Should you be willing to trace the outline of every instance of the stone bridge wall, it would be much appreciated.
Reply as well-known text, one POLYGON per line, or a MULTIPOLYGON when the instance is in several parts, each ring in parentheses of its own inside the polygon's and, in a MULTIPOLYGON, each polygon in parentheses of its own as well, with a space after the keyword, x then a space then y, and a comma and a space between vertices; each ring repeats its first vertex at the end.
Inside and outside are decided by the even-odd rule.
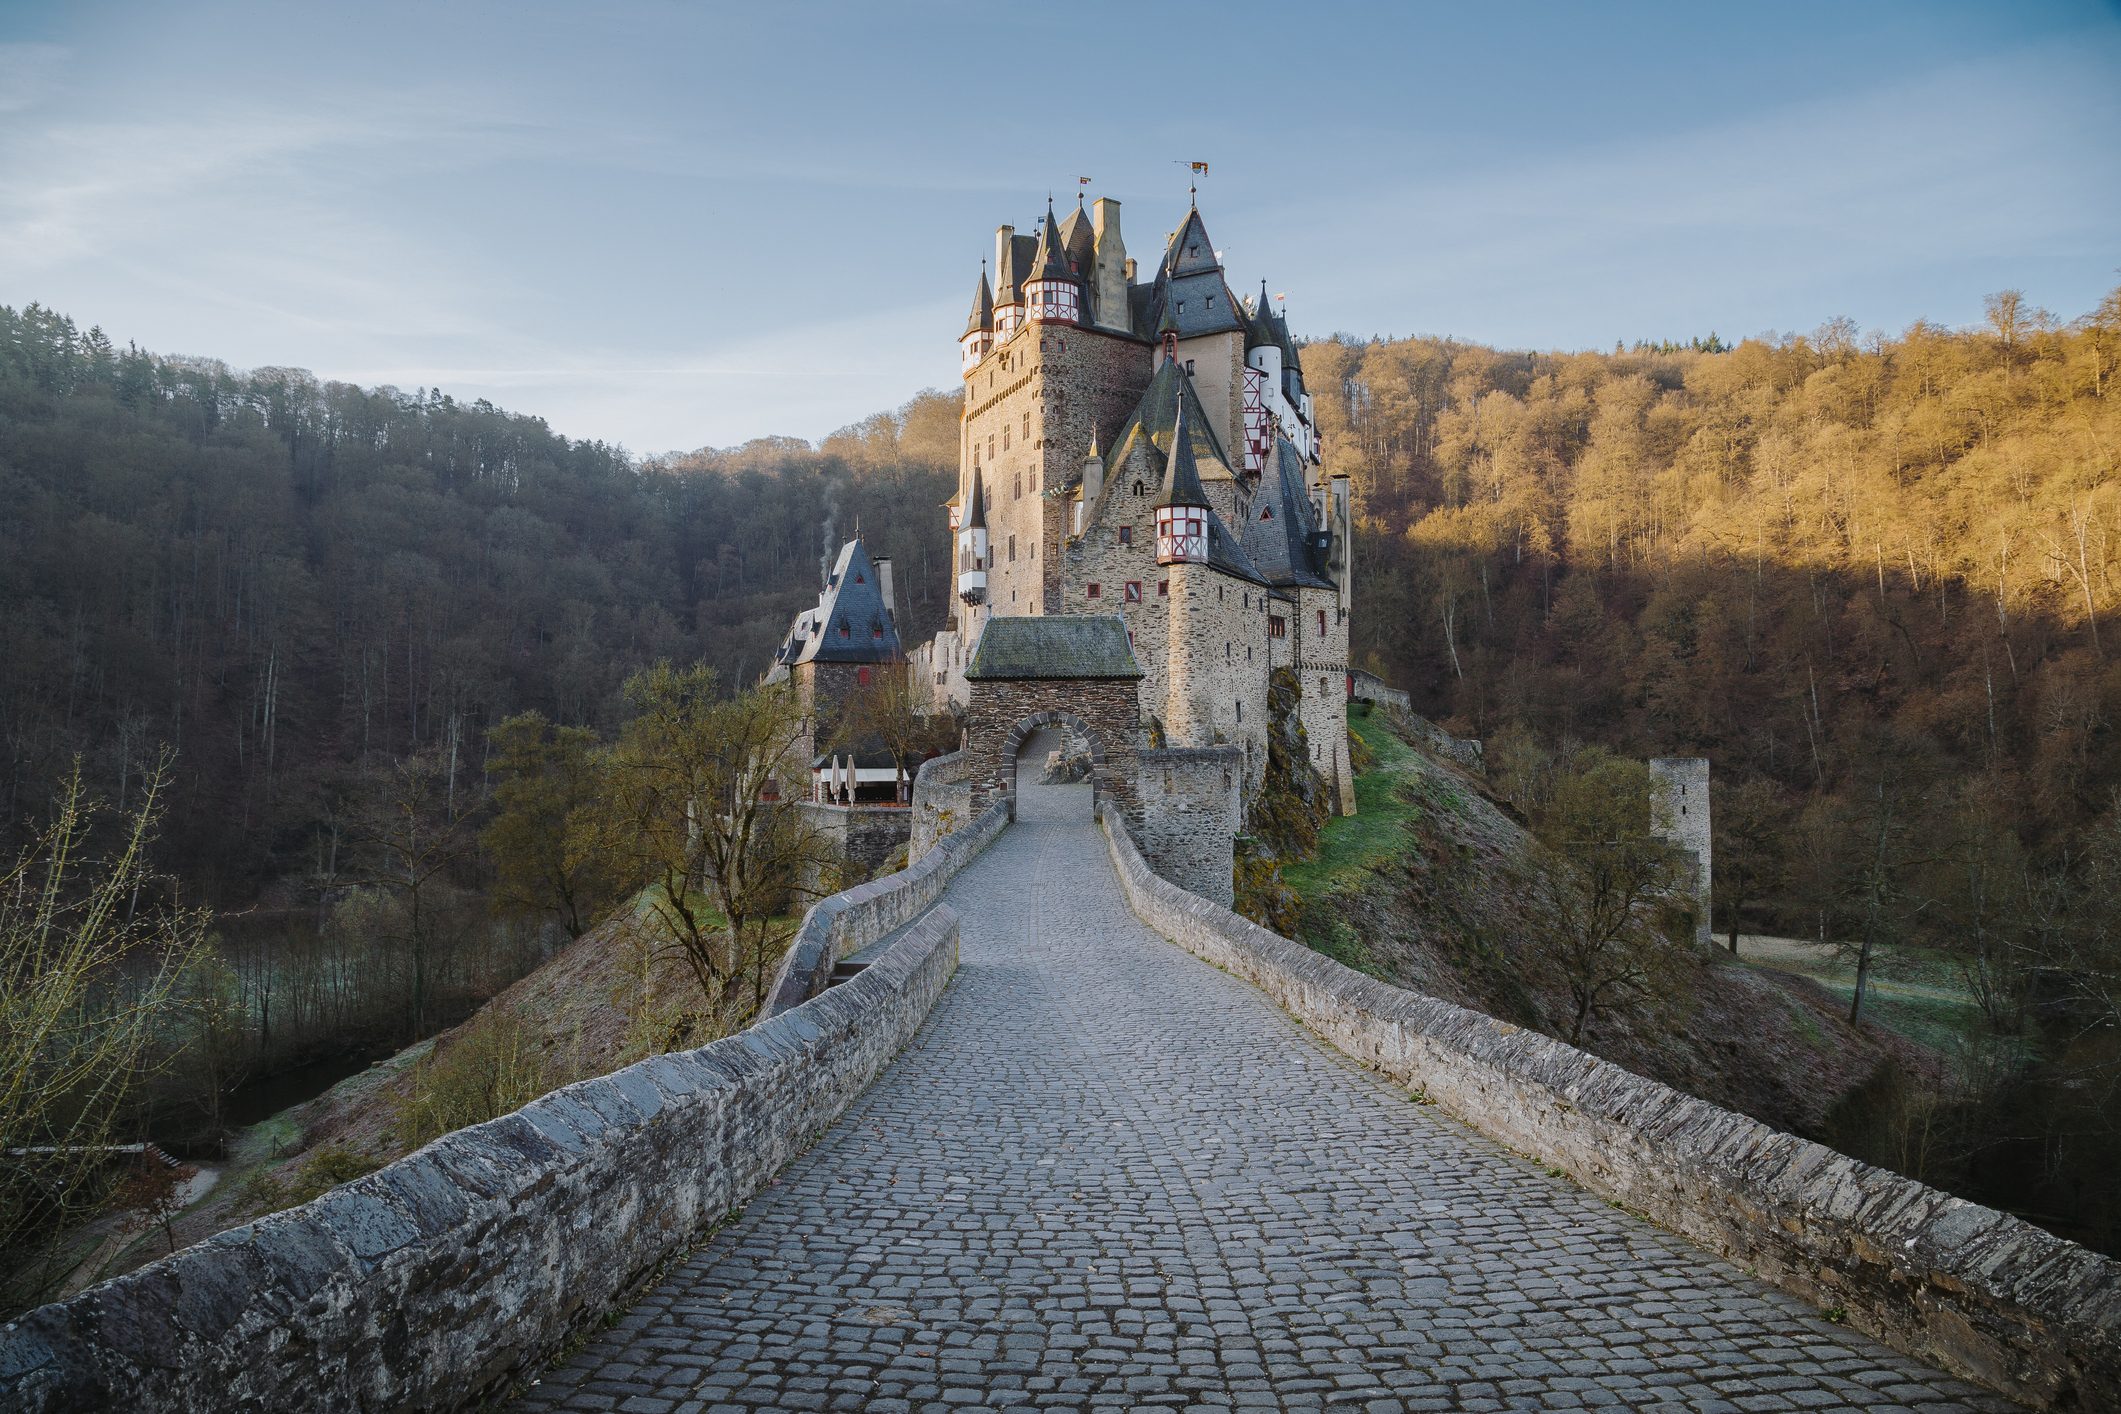
POLYGON ((974 787, 970 779, 970 765, 962 749, 925 760, 917 770, 911 796, 912 823, 908 857, 909 864, 920 860, 940 838, 970 822, 976 813, 973 807, 974 787))
POLYGON ((1009 821, 1006 803, 997 801, 972 822, 948 835, 900 871, 823 898, 808 911, 769 990, 762 1016, 772 1017, 800 1006, 824 991, 835 963, 913 920, 939 898, 949 881, 999 834, 1009 821))
POLYGON ((667 1055, 561 1089, 499 1119, 447 1135, 408 1157, 309 1203, 224 1234, 0 1328, 0 1408, 29 1412, 455 1408, 500 1391, 553 1353, 577 1326, 604 1314, 665 1261, 690 1249, 843 1112, 918 1029, 957 964, 958 918, 947 906, 937 908, 858 976, 791 1012, 694 1051, 667 1055))
POLYGON ((1904 1351, 2043 1408, 2121 1409, 2121 1265, 2006 1214, 1956 1198, 1673 1090, 1534 1032, 1363 975, 1173 885, 1149 870, 1120 816, 1107 807, 1100 815, 1129 904, 1144 922, 1202 958, 1252 983, 1325 1039, 1499 1141, 1686 1236, 1904 1351))

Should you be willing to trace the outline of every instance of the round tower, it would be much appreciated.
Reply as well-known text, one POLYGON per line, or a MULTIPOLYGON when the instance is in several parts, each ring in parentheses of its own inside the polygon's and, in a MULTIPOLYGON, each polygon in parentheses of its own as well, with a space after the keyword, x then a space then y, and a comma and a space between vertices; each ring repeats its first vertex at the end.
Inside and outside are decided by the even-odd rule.
POLYGON ((981 605, 987 598, 987 569, 989 561, 989 539, 985 516, 983 484, 980 469, 975 465, 969 500, 958 537, 958 566, 957 585, 959 597, 968 605, 981 605))
POLYGON ((1058 230, 1049 198, 1049 206, 1031 265, 1031 273, 1024 286, 1024 308, 1029 318, 1039 322, 1072 325, 1081 322, 1081 284, 1058 230))
POLYGON ((993 349, 995 341, 994 303, 984 260, 968 322, 960 341, 963 356, 962 373, 969 377, 980 362, 993 349))
POLYGON ((1189 388, 1182 385, 1163 485, 1154 505, 1157 529, 1157 559, 1168 575, 1168 694, 1163 717, 1168 741, 1175 746, 1211 745, 1214 731, 1209 654, 1216 638, 1209 557, 1210 503, 1199 478, 1187 415, 1189 388))

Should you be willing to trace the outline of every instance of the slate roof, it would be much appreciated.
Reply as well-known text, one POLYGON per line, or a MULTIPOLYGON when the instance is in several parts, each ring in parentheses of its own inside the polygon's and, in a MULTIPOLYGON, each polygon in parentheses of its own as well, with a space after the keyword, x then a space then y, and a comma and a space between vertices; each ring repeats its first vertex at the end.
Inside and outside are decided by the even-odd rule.
POLYGON ((1199 477, 1193 440, 1186 434, 1186 404, 1190 398, 1177 401, 1177 420, 1166 461, 1166 468, 1159 495, 1150 503, 1157 508, 1172 507, 1209 508, 1211 504, 1199 477))
POLYGON ((1076 278, 1067 252, 1065 240, 1061 235, 1049 201, 1048 211, 1040 230, 1030 268, 1033 278, 1052 280, 1072 280, 1076 278))
POLYGON ((980 275, 967 325, 960 338, 980 332, 991 332, 994 327, 993 311, 994 303, 984 263, 980 275))
POLYGON ((1286 438, 1277 435, 1271 470, 1247 509, 1240 543, 1256 568, 1275 587, 1333 588, 1309 539, 1318 531, 1315 511, 1306 489, 1303 458, 1286 438))
POLYGON ((875 567, 860 539, 846 542, 816 606, 799 614, 775 659, 778 663, 833 662, 870 663, 894 661, 904 654, 893 618, 884 603, 875 567))
POLYGON ((1208 461, 1207 476, 1229 478, 1235 474, 1215 435, 1213 427, 1180 363, 1166 361, 1155 371, 1137 405, 1112 440, 1113 455, 1106 464, 1115 470, 1125 464, 1136 451, 1136 443, 1145 440, 1155 448, 1159 461, 1166 460, 1178 419, 1178 406, 1182 397, 1190 406, 1187 422, 1197 464, 1208 461))
POLYGON ((1034 261, 1038 247, 1037 236, 1013 235, 1000 252, 1003 263, 997 274, 995 286, 997 304, 1020 303, 1022 284, 1032 276, 1036 268, 1034 261))
POLYGON ((1074 263, 1078 273, 1088 273, 1094 261, 1095 249, 1094 225, 1083 208, 1079 195, 1078 207, 1061 221, 1060 234, 1068 256, 1074 263))
POLYGON ((986 524, 984 507, 985 501, 982 478, 981 467, 974 465, 970 505, 961 527, 966 530, 985 528, 986 524))
POLYGON ((1145 676, 1135 657, 1121 616, 1038 615, 990 617, 983 628, 965 672, 967 680, 1071 679, 1076 680, 1138 679, 1145 676))

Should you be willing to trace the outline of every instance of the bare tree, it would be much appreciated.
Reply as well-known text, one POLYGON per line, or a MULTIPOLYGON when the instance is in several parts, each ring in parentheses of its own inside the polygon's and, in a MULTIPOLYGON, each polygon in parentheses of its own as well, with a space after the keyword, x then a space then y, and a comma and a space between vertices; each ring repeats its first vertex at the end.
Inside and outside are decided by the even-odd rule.
POLYGON ((206 948, 207 913, 155 902, 162 886, 146 859, 169 776, 166 757, 143 778, 113 851, 101 858, 91 853, 95 815, 76 770, 50 824, 0 877, 0 1275, 0 1305, 12 1312, 47 1296, 72 1263, 67 1234, 101 1210, 110 1197, 113 1151, 156 1054, 155 1040, 177 1004, 179 980, 206 948))
POLYGON ((634 676, 625 689, 636 714, 602 758, 602 797, 573 836, 571 856, 600 852, 627 878, 647 886, 643 903, 697 982, 705 1006, 718 1006, 741 971, 763 974, 794 927, 792 911, 832 856, 798 808, 777 801, 776 780, 789 772, 799 739, 800 702, 786 684, 762 686, 727 698, 718 696, 716 675, 703 665, 679 670, 664 661, 634 676))

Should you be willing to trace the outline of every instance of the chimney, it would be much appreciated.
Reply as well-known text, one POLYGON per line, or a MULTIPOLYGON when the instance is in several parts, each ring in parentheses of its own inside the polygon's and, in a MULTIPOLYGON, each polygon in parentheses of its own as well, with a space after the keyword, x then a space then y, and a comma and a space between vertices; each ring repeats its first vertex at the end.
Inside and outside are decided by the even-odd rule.
POLYGON ((1093 203, 1092 212, 1095 241, 1093 282, 1098 323, 1110 328, 1127 329, 1132 321, 1126 291, 1132 277, 1133 262, 1127 257, 1120 228, 1120 202, 1102 196, 1093 203))
POLYGON ((878 578, 879 587, 886 611, 896 629, 898 615, 894 592, 894 583, 891 557, 879 556, 873 561, 878 578))

